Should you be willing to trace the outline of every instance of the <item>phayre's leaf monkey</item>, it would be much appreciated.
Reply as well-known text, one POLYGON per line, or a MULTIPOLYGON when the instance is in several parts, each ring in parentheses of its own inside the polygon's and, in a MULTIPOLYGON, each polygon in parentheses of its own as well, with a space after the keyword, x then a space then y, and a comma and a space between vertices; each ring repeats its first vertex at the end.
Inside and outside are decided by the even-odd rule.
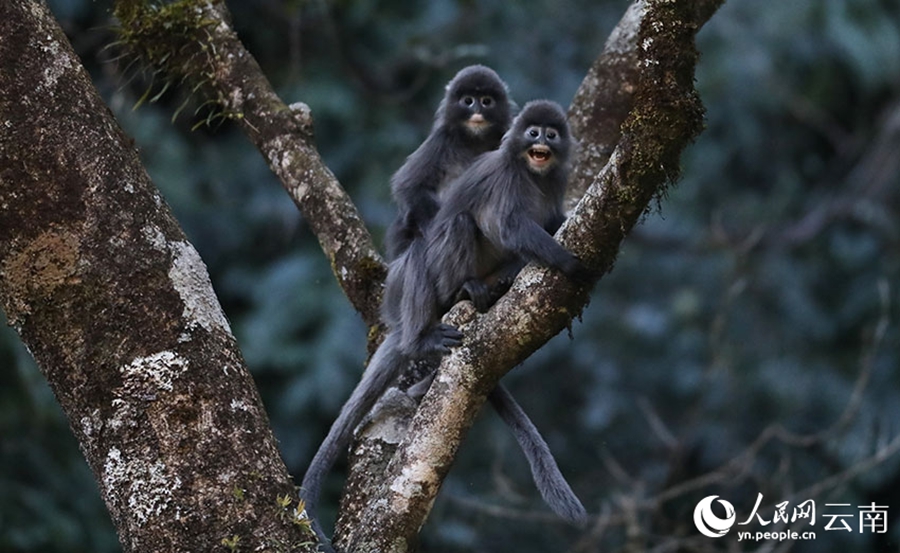
POLYGON ((463 68, 447 85, 445 95, 436 111, 434 124, 428 136, 391 178, 391 191, 399 213, 388 229, 385 241, 388 258, 392 260, 399 256, 415 238, 420 237, 440 207, 440 198, 448 183, 461 174, 478 155, 497 148, 512 119, 513 105, 509 99, 506 85, 492 69, 480 65, 463 68))
MULTIPOLYGON (((491 296, 486 281, 496 274, 511 274, 532 259, 580 279, 585 272, 578 260, 555 242, 551 235, 563 221, 562 202, 567 177, 566 164, 571 139, 563 110, 551 102, 529 103, 505 135, 512 110, 505 85, 494 72, 482 65, 462 69, 449 84, 429 136, 392 178, 392 192, 400 210, 397 219, 388 231, 387 248, 391 257, 381 315, 388 333, 310 464, 302 482, 301 493, 320 539, 325 537, 315 514, 322 481, 339 454, 349 446, 355 429, 390 383, 414 360, 437 360, 462 340, 459 331, 439 320, 460 293, 466 293, 481 311, 489 307, 491 296), (502 138, 500 150, 491 151, 502 138)), ((488 397, 514 433, 527 458, 541 494, 554 511, 566 519, 580 524, 587 517, 583 507, 563 478, 543 438, 508 392, 499 385, 488 397)))

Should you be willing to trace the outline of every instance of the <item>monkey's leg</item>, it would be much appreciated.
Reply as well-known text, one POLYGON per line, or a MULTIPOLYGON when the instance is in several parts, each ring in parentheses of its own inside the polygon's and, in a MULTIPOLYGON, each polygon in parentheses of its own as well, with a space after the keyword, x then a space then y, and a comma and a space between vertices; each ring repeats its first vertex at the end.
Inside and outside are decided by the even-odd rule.
POLYGON ((464 283, 457 295, 456 301, 467 299, 471 300, 478 312, 486 312, 499 296, 496 299, 491 293, 491 288, 480 279, 471 279, 464 283))

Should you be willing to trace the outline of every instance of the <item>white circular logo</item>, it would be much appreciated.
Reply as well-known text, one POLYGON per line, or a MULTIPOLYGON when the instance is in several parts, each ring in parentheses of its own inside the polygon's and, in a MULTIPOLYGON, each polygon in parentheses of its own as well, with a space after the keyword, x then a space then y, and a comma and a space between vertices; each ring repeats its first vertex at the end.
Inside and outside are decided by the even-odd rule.
POLYGON ((718 502, 725 508, 725 518, 720 518, 713 513, 712 508, 713 501, 720 497, 716 495, 712 495, 705 498, 700 501, 695 508, 694 513, 694 522, 698 530, 704 535, 711 538, 716 538, 724 536, 734 524, 735 520, 735 511, 731 503, 723 499, 718 499, 718 502))

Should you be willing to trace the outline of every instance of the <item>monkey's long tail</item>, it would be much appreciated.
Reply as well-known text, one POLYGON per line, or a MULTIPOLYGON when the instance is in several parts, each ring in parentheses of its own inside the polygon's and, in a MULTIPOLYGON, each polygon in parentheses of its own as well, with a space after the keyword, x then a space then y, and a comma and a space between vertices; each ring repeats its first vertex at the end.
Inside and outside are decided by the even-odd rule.
POLYGON ((505 423, 512 431, 530 466, 535 483, 541 495, 550 508, 562 518, 576 525, 584 525, 587 520, 587 514, 583 506, 561 473, 549 448, 537 429, 503 384, 498 384, 488 396, 490 402, 505 423))
POLYGON ((399 335, 395 332, 390 332, 374 354, 360 381, 345 404, 311 462, 301 484, 300 496, 304 500, 306 510, 312 522, 312 527, 326 551, 334 552, 326 538, 317 515, 317 507, 323 481, 340 454, 344 453, 351 443, 354 431, 404 365, 404 357, 398 350, 399 335))

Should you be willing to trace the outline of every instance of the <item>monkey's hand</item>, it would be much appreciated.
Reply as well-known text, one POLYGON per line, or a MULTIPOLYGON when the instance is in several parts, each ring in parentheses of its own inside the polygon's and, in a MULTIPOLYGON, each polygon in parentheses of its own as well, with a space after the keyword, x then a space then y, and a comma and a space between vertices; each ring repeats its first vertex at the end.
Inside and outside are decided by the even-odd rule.
POLYGON ((477 310, 482 313, 487 311, 494 302, 494 299, 489 286, 481 280, 477 279, 471 279, 463 284, 457 298, 458 301, 467 298, 471 300, 477 310))
POLYGON ((578 258, 573 255, 572 254, 568 261, 560 267, 563 273, 578 284, 591 284, 596 278, 595 273, 582 263, 578 258))
POLYGON ((460 345, 462 341, 463 335, 456 327, 446 324, 441 323, 436 325, 422 336, 419 351, 426 357, 434 355, 443 356, 450 353, 450 348, 460 345))

